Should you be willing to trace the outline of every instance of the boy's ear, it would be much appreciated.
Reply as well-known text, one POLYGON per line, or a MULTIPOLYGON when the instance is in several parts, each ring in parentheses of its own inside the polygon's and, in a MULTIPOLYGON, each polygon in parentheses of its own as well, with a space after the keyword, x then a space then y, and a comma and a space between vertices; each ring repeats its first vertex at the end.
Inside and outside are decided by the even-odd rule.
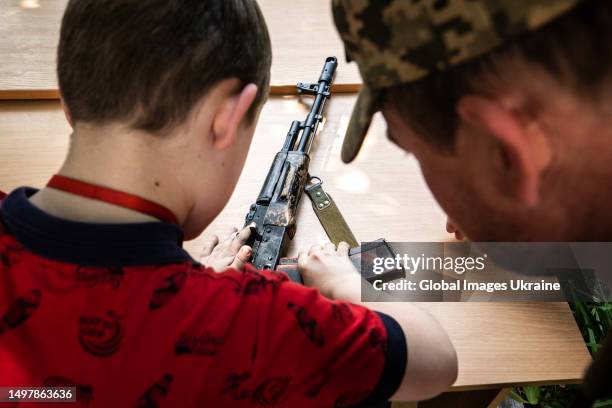
POLYGON ((64 98, 60 98, 61 106, 64 113, 65 117, 71 128, 74 128, 74 124, 72 119, 71 114, 68 108, 63 99, 64 98))
POLYGON ((476 129, 493 138, 501 145, 503 157, 502 162, 510 174, 515 175, 514 195, 525 205, 531 207, 537 205, 540 199, 540 176, 543 171, 550 163, 551 153, 548 137, 535 121, 525 122, 517 111, 511 110, 503 106, 500 101, 477 95, 466 95, 460 99, 457 108, 458 114, 461 119, 476 129))
POLYGON ((257 85, 250 83, 245 86, 239 93, 229 93, 223 96, 212 122, 213 140, 213 146, 218 149, 224 149, 234 144, 237 138, 239 127, 247 114, 255 99, 258 89, 257 85))

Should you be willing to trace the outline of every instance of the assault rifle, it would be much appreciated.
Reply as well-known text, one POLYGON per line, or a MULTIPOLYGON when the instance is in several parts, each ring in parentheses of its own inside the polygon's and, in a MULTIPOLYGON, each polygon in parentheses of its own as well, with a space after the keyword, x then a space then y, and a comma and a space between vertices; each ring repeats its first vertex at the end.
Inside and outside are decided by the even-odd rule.
POLYGON ((245 226, 253 223, 250 242, 253 252, 251 263, 258 269, 276 269, 282 256, 286 253, 287 243, 293 238, 296 228, 296 216, 297 208, 308 179, 308 171, 310 159, 309 154, 319 124, 322 120, 325 104, 331 94, 331 86, 337 66, 337 58, 328 56, 317 83, 297 83, 298 94, 314 96, 314 100, 305 121, 293 120, 281 150, 276 154, 258 197, 255 203, 251 205, 245 221, 245 226))
POLYGON ((382 278, 389 280, 404 276, 404 269, 385 272, 384 276, 373 274, 371 270, 361 270, 361 258, 393 256, 395 252, 383 238, 360 247, 330 195, 323 191, 320 178, 309 176, 308 171, 310 159, 309 154, 319 124, 323 119, 324 106, 331 93, 331 86, 337 66, 337 58, 328 56, 317 83, 308 84, 297 83, 298 94, 314 96, 314 100, 305 121, 292 121, 281 150, 276 154, 258 197, 255 203, 251 205, 245 220, 245 226, 252 225, 249 243, 254 251, 250 261, 256 269, 278 269, 284 271, 292 281, 301 282, 296 258, 284 258, 288 242, 293 239, 296 229, 296 214, 299 202, 305 189, 311 199, 314 210, 333 243, 346 240, 352 247, 349 252, 349 257, 365 279, 371 281, 382 278))

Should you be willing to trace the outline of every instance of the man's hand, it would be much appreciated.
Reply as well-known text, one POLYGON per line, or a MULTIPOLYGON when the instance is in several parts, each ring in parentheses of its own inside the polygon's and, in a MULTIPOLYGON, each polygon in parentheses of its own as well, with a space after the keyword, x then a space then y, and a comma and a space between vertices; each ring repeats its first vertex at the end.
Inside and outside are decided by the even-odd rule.
POLYGON ((245 244, 250 236, 251 230, 249 225, 240 231, 236 228, 232 228, 228 236, 220 242, 218 236, 212 236, 205 242, 200 259, 202 264, 213 269, 218 272, 221 272, 231 268, 242 270, 244 266, 250 259, 252 255, 252 249, 245 244))
POLYGON ((340 242, 337 249, 333 243, 328 243, 323 246, 319 245, 312 246, 307 253, 300 253, 298 260, 298 268, 306 286, 315 287, 319 289, 323 295, 333 299, 339 299, 351 301, 358 301, 360 296, 360 275, 348 257, 349 245, 345 242, 340 242))

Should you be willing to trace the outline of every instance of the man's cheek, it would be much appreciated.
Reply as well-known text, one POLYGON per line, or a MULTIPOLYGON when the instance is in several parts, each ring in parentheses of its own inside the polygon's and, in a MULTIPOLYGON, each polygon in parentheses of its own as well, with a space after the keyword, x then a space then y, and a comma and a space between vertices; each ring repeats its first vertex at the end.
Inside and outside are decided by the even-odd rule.
POLYGON ((457 172, 449 170, 445 171, 441 169, 430 169, 426 165, 422 165, 423 175, 435 199, 448 216, 460 224, 462 219, 467 215, 466 203, 469 204, 471 200, 467 195, 462 182, 456 176, 457 172))
POLYGON ((454 206, 455 202, 453 198, 458 196, 457 186, 452 181, 450 177, 436 172, 428 172, 424 170, 423 173, 425 179, 433 195, 443 209, 448 212, 449 207, 454 206))

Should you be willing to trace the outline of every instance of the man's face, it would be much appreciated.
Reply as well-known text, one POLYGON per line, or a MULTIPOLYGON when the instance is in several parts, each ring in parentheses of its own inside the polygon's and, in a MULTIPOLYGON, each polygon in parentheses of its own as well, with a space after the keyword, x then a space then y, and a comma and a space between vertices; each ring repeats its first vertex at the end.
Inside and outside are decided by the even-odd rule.
POLYGON ((515 211, 511 202, 503 199, 495 184, 501 183, 496 174, 500 171, 497 160, 492 157, 490 146, 476 134, 465 134, 456 140, 455 152, 445 152, 411 129, 397 111, 391 107, 385 106, 382 112, 387 123, 389 139, 402 149, 414 155, 419 162, 424 177, 433 195, 449 217, 468 238, 475 241, 513 240, 526 239, 530 235, 524 228, 524 216, 515 211), (469 147, 461 146, 469 142, 469 147))

